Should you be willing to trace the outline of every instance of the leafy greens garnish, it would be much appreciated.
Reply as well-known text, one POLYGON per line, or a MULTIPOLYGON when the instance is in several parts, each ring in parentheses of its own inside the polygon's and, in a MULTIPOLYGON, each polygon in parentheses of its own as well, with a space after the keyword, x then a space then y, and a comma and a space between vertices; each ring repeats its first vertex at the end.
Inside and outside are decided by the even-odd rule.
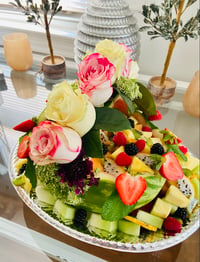
POLYGON ((181 157, 183 161, 187 161, 187 158, 184 154, 179 148, 178 145, 172 144, 174 145, 169 145, 171 144, 167 145, 168 149, 167 152, 171 151, 172 152, 173 152, 181 157))
POLYGON ((126 205, 123 204, 118 194, 117 190, 114 190, 112 194, 105 202, 102 209, 102 218, 105 220, 111 221, 115 221, 121 219, 127 215, 132 211, 141 207, 147 204, 155 198, 160 191, 163 186, 165 182, 165 180, 163 177, 154 175, 150 175, 148 176, 144 176, 145 181, 146 179, 147 187, 144 193, 138 201, 134 204, 130 206, 126 205))
POLYGON ((29 157, 27 160, 27 163, 25 171, 25 175, 28 179, 29 178, 31 185, 32 183, 32 188, 35 188, 37 184, 36 172, 35 171, 35 166, 33 162, 29 157))

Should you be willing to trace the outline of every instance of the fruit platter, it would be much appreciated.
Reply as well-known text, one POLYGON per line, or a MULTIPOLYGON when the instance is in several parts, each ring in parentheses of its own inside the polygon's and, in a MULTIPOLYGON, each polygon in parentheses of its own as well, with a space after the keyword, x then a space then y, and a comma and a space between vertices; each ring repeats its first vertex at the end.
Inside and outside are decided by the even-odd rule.
POLYGON ((184 141, 167 128, 159 129, 159 122, 162 118, 162 114, 157 109, 152 96, 144 84, 137 80, 139 67, 137 63, 131 59, 131 51, 127 46, 105 39, 97 44, 94 52, 88 51, 78 67, 77 79, 72 82, 63 81, 55 85, 46 99, 46 105, 44 109, 39 115, 18 124, 14 129, 23 132, 10 157, 10 178, 20 198, 43 220, 62 232, 82 241, 105 248, 127 252, 150 252, 167 248, 182 242, 199 228, 199 159, 193 156, 184 145, 184 141))

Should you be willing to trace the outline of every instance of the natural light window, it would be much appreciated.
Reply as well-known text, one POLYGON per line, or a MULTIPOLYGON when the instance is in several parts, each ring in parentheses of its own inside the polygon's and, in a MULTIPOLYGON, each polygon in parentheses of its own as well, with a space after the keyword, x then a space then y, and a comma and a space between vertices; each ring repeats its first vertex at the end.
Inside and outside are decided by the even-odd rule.
MULTIPOLYGON (((68 1, 64 0, 60 0, 60 4, 62 7, 64 12, 65 10, 70 11, 74 11, 81 12, 85 9, 87 2, 87 0, 74 0, 68 1)), ((5 6, 10 6, 10 2, 15 2, 12 0, 0 0, 0 5, 4 6, 7 7, 5 6)), ((34 0, 35 3, 39 3, 42 1, 40 0, 34 0)), ((27 1, 25 1, 25 0, 21 0, 22 3, 27 1)))

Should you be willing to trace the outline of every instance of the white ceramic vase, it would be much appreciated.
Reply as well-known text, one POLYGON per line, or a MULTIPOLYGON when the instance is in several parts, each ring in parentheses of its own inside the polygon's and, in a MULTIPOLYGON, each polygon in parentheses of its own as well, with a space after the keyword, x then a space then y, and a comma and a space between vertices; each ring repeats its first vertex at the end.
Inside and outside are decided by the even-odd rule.
POLYGON ((95 0, 90 2, 78 25, 77 35, 75 41, 75 47, 74 51, 75 55, 75 60, 76 64, 79 64, 87 51, 93 51, 97 42, 106 39, 110 39, 116 42, 126 44, 129 48, 133 50, 132 55, 133 60, 137 61, 139 56, 140 40, 138 31, 137 20, 134 18, 133 13, 130 9, 128 4, 122 0, 95 0))

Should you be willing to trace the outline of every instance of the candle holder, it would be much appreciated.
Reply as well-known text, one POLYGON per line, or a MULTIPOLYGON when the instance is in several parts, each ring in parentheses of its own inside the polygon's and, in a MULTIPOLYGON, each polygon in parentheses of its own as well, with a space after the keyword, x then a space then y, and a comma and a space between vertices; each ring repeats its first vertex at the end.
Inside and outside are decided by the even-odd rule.
POLYGON ((30 44, 28 37, 25 33, 12 33, 3 36, 3 41, 5 58, 8 65, 13 69, 17 71, 25 71, 32 67, 33 61, 32 52, 30 44))

